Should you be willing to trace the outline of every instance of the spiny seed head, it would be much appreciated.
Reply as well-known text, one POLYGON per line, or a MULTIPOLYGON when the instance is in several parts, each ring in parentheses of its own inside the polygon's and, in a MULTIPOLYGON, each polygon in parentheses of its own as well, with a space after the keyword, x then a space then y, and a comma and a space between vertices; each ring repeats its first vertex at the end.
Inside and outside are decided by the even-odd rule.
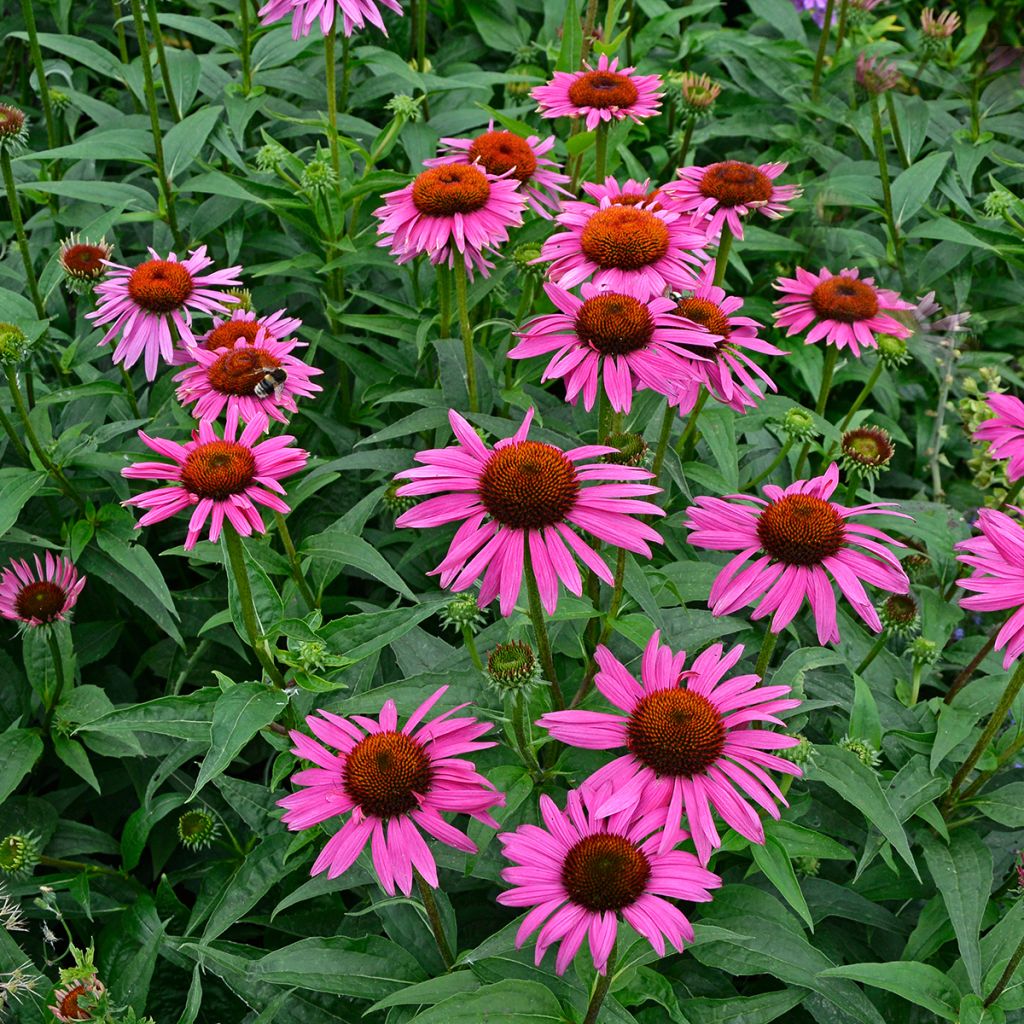
POLYGON ((782 426, 785 433, 796 441, 808 441, 817 435, 818 431, 814 423, 812 415, 804 409, 795 406, 786 411, 782 421, 782 426))
POLYGON ((987 194, 983 202, 983 212, 986 217, 995 218, 1003 218, 1013 209, 1018 200, 1014 194, 1004 189, 998 189, 987 194))
POLYGON ((911 359, 906 340, 892 335, 881 334, 877 336, 878 350, 878 356, 887 368, 899 367, 911 359))
POLYGON ((812 856, 800 856, 793 859, 793 865, 796 873, 801 876, 806 877, 817 877, 819 873, 821 861, 817 858, 812 856))
POLYGON ((385 105, 387 110, 392 116, 407 122, 417 122, 421 119, 420 100, 406 94, 395 94, 385 105))
POLYGON ((304 671, 308 673, 316 673, 323 669, 328 653, 327 645, 322 641, 317 640, 313 641, 303 641, 298 644, 296 652, 298 662, 304 671))
POLYGON ((607 454, 601 457, 602 462, 633 467, 639 467, 647 464, 649 457, 649 447, 641 434, 629 432, 620 432, 605 437, 603 443, 608 446, 616 448, 617 452, 607 454))
POLYGON ((17 900, 12 897, 4 885, 0 882, 0 925, 7 931, 27 931, 27 925, 17 900))
POLYGON ((778 751, 779 755, 797 765, 807 765, 814 759, 815 749, 811 741, 804 734, 794 734, 793 738, 798 740, 797 745, 778 751))
POLYGON ((865 767, 876 769, 881 761, 881 752, 868 742, 864 740, 855 738, 847 734, 839 741, 840 748, 850 751, 858 758, 865 767))
POLYGON ((0 365, 9 366, 16 366, 20 364, 29 350, 30 344, 28 338, 20 328, 13 324, 5 322, 0 322, 0 365))
POLYGON ((460 632, 467 627, 475 633, 481 624, 485 621, 485 617, 478 605, 477 594, 471 590, 458 595, 450 601, 441 614, 442 625, 456 632, 460 632))
POLYGON ((28 134, 28 123, 24 112, 18 108, 7 104, 0 104, 0 149, 10 154, 15 152, 23 147, 27 140, 28 134))
POLYGON ((890 435, 882 428, 866 426, 844 432, 841 439, 841 463, 846 474, 856 474, 864 478, 874 479, 889 466, 895 451, 890 435))
POLYGON ((258 170, 265 172, 273 171, 284 163, 289 154, 287 149, 275 141, 270 141, 263 145, 257 152, 255 160, 258 170))
POLYGON ((177 826, 177 834, 182 845, 191 850, 199 850, 208 847, 219 834, 220 826, 218 819, 208 810, 204 808, 197 808, 185 812, 179 818, 177 826))
POLYGON ((489 653, 487 661, 487 676, 492 687, 501 695, 528 690, 538 682, 540 677, 539 665, 532 649, 528 644, 518 641, 512 641, 507 643, 498 645, 489 653))
POLYGON ((338 178, 326 155, 318 152, 317 156, 304 167, 300 176, 300 185, 308 193, 313 195, 327 193, 338 186, 338 178))
POLYGON ((402 481, 392 481, 388 486, 381 497, 381 504, 396 518, 416 505, 417 501, 415 497, 398 495, 397 490, 402 485, 402 481))
POLYGON ((893 594, 886 599, 880 610, 880 617, 886 633, 899 636, 907 636, 916 631, 919 621, 919 612, 917 603, 912 595, 893 594))
POLYGON ((937 644, 923 637, 916 637, 909 646, 910 657, 915 665, 928 666, 935 664, 940 656, 940 649, 937 644))
POLYGON ((8 834, 0 843, 0 872, 12 878, 22 878, 31 875, 39 859, 39 838, 33 831, 8 834))

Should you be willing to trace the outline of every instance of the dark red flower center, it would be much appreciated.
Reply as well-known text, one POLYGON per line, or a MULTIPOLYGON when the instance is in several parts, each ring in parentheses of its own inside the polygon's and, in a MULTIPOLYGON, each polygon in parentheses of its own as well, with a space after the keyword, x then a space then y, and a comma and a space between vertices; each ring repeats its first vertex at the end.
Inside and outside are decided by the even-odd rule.
POLYGON ((200 346, 205 349, 212 350, 223 347, 232 348, 237 340, 243 339, 252 344, 261 328, 260 324, 254 320, 228 320, 212 329, 207 338, 200 346))
POLYGON ((0 137, 13 137, 19 134, 24 125, 25 115, 20 109, 4 104, 0 104, 0 137))
POLYGON ((783 497, 767 506, 758 518, 757 535, 765 552, 777 560, 787 564, 805 566, 816 565, 839 552, 846 544, 845 528, 840 516, 829 502, 811 495, 796 494, 783 497))
POLYGON ((879 428, 862 427, 848 431, 842 436, 841 445, 843 453, 854 462, 867 467, 884 467, 891 459, 894 453, 894 448, 887 433, 879 428))
POLYGON ((736 161, 727 161, 714 164, 707 168, 702 177, 698 187, 703 196, 717 199, 721 205, 728 207, 767 202, 771 197, 773 188, 771 180, 766 174, 753 165, 736 161))
POLYGON ((245 445, 231 441, 217 440, 199 445, 189 453, 181 470, 181 482, 190 493, 217 501, 225 501, 232 495, 244 492, 254 479, 256 471, 255 457, 251 449, 245 445))
POLYGON ((819 316, 846 323, 851 323, 871 318, 879 311, 876 289, 857 279, 840 275, 830 278, 816 286, 810 295, 810 303, 819 316))
POLYGON ((106 247, 85 243, 76 243, 63 251, 61 255, 61 262, 68 273, 74 276, 91 279, 98 278, 106 271, 102 261, 108 258, 110 250, 106 247))
POLYGON ((385 819, 408 813, 419 805, 419 797, 425 795, 431 787, 433 772, 430 757, 422 745, 404 733, 392 731, 368 735, 356 744, 347 757, 343 774, 343 782, 347 793, 359 806, 366 815, 385 819))
POLYGON ((660 189, 655 189, 647 193, 641 192, 625 192, 615 196, 609 197, 611 205, 626 206, 635 206, 641 204, 647 205, 649 209, 656 210, 661 209, 661 205, 654 201, 659 194, 660 189))
POLYGON ((457 213, 466 214, 479 210, 485 206, 490 196, 490 185, 484 173, 473 165, 449 164, 423 171, 414 181, 412 191, 412 200, 418 211, 426 216, 451 216, 457 213))
POLYGON ((181 263, 162 260, 151 260, 136 267, 129 277, 127 287, 130 296, 135 303, 147 311, 160 314, 179 309, 191 294, 194 286, 192 276, 181 263))
POLYGON ((581 237, 581 247, 584 254, 602 269, 636 270, 652 264, 663 258, 669 250, 670 240, 669 230, 664 221, 648 210, 619 205, 598 210, 584 226, 581 237))
POLYGON ((59 1006, 60 1012, 65 1020, 91 1020, 91 1014, 84 1008, 79 1005, 79 999, 86 994, 86 988, 84 984, 79 983, 69 990, 62 998, 59 1006))
POLYGON ((508 131, 490 131, 479 136, 474 140, 468 152, 470 161, 482 164, 490 174, 499 176, 515 168, 512 176, 520 181, 528 181, 537 169, 537 159, 528 143, 518 135, 508 131))
POLYGON ((624 355, 641 349, 650 343, 655 327, 652 315, 646 305, 632 296, 614 293, 608 293, 585 300, 575 316, 575 330, 580 340, 589 345, 603 355, 624 355))
POLYGON ((889 622, 900 625, 910 625, 915 622, 918 614, 917 604, 913 597, 909 595, 894 594, 889 596, 884 603, 885 617, 889 622))
POLYGON ((702 772, 718 759, 724 748, 726 732, 721 715, 708 698, 687 689, 677 687, 653 692, 640 700, 632 712, 627 729, 627 748, 638 758, 660 776, 693 776, 702 772))
POLYGON ((240 396, 250 396, 254 394, 254 389, 268 371, 280 367, 281 361, 262 348, 253 346, 244 348, 232 349, 222 355, 208 368, 207 377, 210 386, 222 394, 240 396))
POLYGON ((480 478, 480 498, 490 515, 501 524, 515 529, 537 529, 563 522, 575 504, 580 488, 576 469, 560 450, 550 445, 532 441, 513 442, 493 451, 480 478))
POLYGON ((635 903, 644 892, 651 873, 650 864, 645 854, 629 839, 620 835, 604 833, 587 836, 577 842, 567 853, 562 868, 562 882, 572 902, 592 912, 618 911, 635 903))
MULTIPOLYGON (((731 327, 728 316, 718 304, 710 300, 696 297, 683 298, 678 302, 676 311, 678 315, 704 327, 712 334, 721 336, 723 340, 715 344, 715 351, 719 349, 728 341, 731 331, 731 327)), ((704 353, 708 352, 705 347, 704 353)))
POLYGON ((55 621, 61 614, 67 599, 67 594, 61 586, 51 581, 36 581, 23 586, 15 598, 15 610, 22 619, 36 619, 45 622, 55 621))
POLYGON ((614 108, 628 108, 638 100, 637 88, 629 76, 605 71, 591 71, 581 75, 573 81, 569 88, 568 95, 572 104, 577 107, 588 107, 601 109, 614 108))

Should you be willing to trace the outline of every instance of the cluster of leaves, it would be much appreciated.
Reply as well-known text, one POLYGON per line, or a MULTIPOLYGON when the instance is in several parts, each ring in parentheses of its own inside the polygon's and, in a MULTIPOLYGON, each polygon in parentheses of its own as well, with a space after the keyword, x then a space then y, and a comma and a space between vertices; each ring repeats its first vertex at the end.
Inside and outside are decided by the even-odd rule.
MULTIPOLYGON (((42 883, 53 889, 20 941, 0 929, 0 973, 53 961, 48 929, 57 917, 81 947, 90 943, 113 1006, 163 1021, 281 1021, 554 1022, 583 1016, 595 978, 582 961, 561 978, 515 949, 512 916, 494 905, 502 863, 492 831, 473 824, 476 856, 439 849, 441 912, 459 963, 446 973, 416 900, 384 899, 366 861, 332 882, 307 875, 323 834, 285 832, 276 805, 296 764, 283 731, 315 708, 374 715, 389 697, 406 713, 441 684, 511 734, 501 703, 440 616, 448 600, 426 574, 441 558, 447 535, 396 531, 389 482, 417 449, 447 443, 447 409, 467 407, 460 342, 439 336, 433 273, 421 260, 400 269, 378 246, 370 210, 436 152, 439 137, 478 133, 490 118, 526 135, 540 130, 527 89, 579 61, 582 16, 574 0, 436 0, 427 11, 428 66, 415 62, 415 18, 390 19, 391 40, 368 30, 339 46, 341 179, 325 191, 311 165, 325 166, 324 41, 318 33, 293 42, 286 24, 254 31, 245 82, 238 3, 186 0, 158 5, 164 53, 161 143, 178 225, 189 245, 207 244, 221 267, 241 261, 257 310, 302 316, 309 360, 326 369, 324 394, 303 406, 290 427, 314 459, 289 489, 290 529, 316 608, 297 589, 282 540, 273 532, 246 547, 260 625, 295 688, 277 692, 255 679, 238 597, 215 544, 184 552, 180 520, 136 534, 120 469, 140 449, 134 431, 184 438, 193 424, 174 400, 171 374, 125 382, 84 317, 91 303, 61 288, 57 244, 72 231, 115 239, 119 260, 173 248, 132 20, 120 6, 53 0, 35 7, 57 135, 47 141, 22 14, 11 5, 1 17, 0 91, 32 113, 31 145, 12 162, 49 320, 38 320, 15 245, 0 258, 0 320, 18 325, 34 344, 22 370, 34 386, 31 423, 50 459, 86 498, 76 509, 41 463, 0 437, 0 558, 65 549, 89 578, 70 627, 5 634, 0 659, 0 835, 33 832, 35 873, 8 879, 9 892, 29 905, 42 883), (181 814, 200 810, 215 824, 212 847, 182 842, 181 814), (71 686, 46 722, 39 704, 54 688, 58 657, 71 686)), ((612 2, 596 50, 623 54, 649 72, 704 71, 723 87, 712 117, 695 125, 688 159, 784 160, 806 195, 786 222, 751 221, 733 251, 728 282, 760 321, 771 322, 772 279, 799 266, 858 267, 912 299, 931 291, 948 312, 969 309, 971 333, 957 348, 911 339, 912 364, 883 372, 856 420, 890 431, 898 454, 877 488, 914 516, 898 532, 921 556, 913 583, 924 637, 940 655, 926 665, 893 637, 859 675, 875 638, 840 611, 841 644, 822 649, 802 618, 782 636, 770 679, 793 686, 805 704, 786 724, 812 741, 816 752, 762 848, 731 833, 713 863, 727 884, 698 916, 697 941, 684 955, 659 961, 645 942, 625 942, 603 1018, 614 1024, 971 1021, 1019 1020, 1024 999, 1018 979, 985 1006, 1024 935, 1014 862, 1024 826, 1024 783, 1009 781, 1024 715, 1021 700, 977 768, 992 778, 959 805, 942 798, 1007 683, 998 656, 985 655, 968 685, 944 702, 954 677, 981 651, 988 627, 956 606, 954 543, 970 534, 966 513, 990 498, 966 463, 973 451, 954 406, 980 372, 1020 387, 1024 123, 1018 74, 991 72, 985 59, 1008 35, 1014 5, 971 5, 947 52, 921 61, 917 3, 884 6, 854 25, 811 100, 818 29, 787 0, 752 0, 737 13, 716 0, 612 2), (897 58, 907 77, 890 98, 903 158, 888 138, 898 250, 886 232, 870 110, 854 90, 854 61, 862 48, 897 58), (907 706, 912 675, 923 699, 907 706)), ((705 408, 697 457, 666 459, 664 545, 651 563, 627 556, 623 607, 564 597, 549 624, 560 672, 579 678, 586 644, 607 622, 612 650, 629 662, 654 629, 693 654, 718 638, 757 648, 762 635, 741 615, 712 618, 705 601, 720 561, 686 545, 680 515, 694 495, 739 492, 776 458, 786 410, 815 404, 824 364, 820 346, 785 345, 794 351, 770 366, 780 390, 747 415, 705 408)), ((522 318, 540 307, 531 270, 507 258, 469 291, 481 367, 479 427, 498 438, 532 405, 545 438, 568 447, 595 434, 596 419, 540 385, 540 366, 504 358, 522 318)), ((535 820, 540 793, 557 798, 599 763, 585 751, 565 751, 552 772, 531 771, 504 742, 478 761, 506 797, 504 824, 535 820)), ((610 171, 620 177, 665 179, 675 169, 681 130, 671 85, 662 116, 610 132, 610 171)), ((813 417, 825 447, 874 364, 871 355, 841 362, 826 417, 813 417)), ((532 636, 524 611, 503 620, 488 609, 478 648, 532 636)), ((581 156, 584 176, 593 169, 593 135, 559 126, 558 160, 581 156)), ((629 422, 653 441, 660 417, 657 396, 641 395, 629 422)), ((5 1008, 18 1021, 48 1015, 29 997, 5 1008)), ((543 240, 551 225, 532 220, 509 248, 543 240)))

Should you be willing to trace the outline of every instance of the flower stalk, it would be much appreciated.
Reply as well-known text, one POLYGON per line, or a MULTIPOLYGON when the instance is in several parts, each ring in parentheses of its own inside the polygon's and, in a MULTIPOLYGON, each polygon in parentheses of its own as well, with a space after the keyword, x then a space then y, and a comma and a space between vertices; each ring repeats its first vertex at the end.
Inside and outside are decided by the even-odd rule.
POLYGON ((551 690, 553 706, 557 710, 565 709, 565 700, 557 676, 534 569, 530 552, 527 543, 524 561, 524 572, 528 595, 529 613, 534 630, 540 661, 551 690))
POLYGON ((830 33, 834 8, 834 0, 827 0, 822 28, 818 46, 812 78, 812 88, 811 95, 812 101, 817 101, 819 97, 821 76, 830 33))
POLYGON ((34 71, 36 75, 38 92, 47 132, 48 148, 53 149, 60 145, 47 83, 38 36, 32 0, 21 0, 21 7, 34 71))
POLYGON ((883 204, 886 222, 895 261, 902 278, 903 275, 902 241, 894 218, 888 164, 884 143, 877 95, 871 95, 868 100, 871 112, 873 140, 879 169, 883 195, 883 204))
POLYGON ((181 112, 178 106, 173 89, 159 19, 156 0, 147 0, 147 13, 161 74, 163 88, 173 120, 178 123, 181 119, 181 112))
POLYGON ((313 592, 305 578, 299 557, 284 515, 280 512, 275 510, 274 514, 276 526, 288 559, 293 578, 301 594, 309 609, 312 610, 319 607, 319 602, 313 592))
POLYGON ((446 969, 450 971, 454 964, 454 957, 445 933, 439 910, 431 887, 418 871, 414 869, 418 889, 438 950, 446 969))
POLYGON ((45 309, 33 263, 21 213, 9 152, 0 146, 0 163, 9 205, 11 217, 32 301, 39 320, 46 320, 45 309))
POLYGON ((466 366, 468 401, 469 412, 478 412, 478 405, 475 358, 473 343, 473 330, 469 315, 468 292, 468 271, 462 258, 456 258, 454 270, 456 301, 466 366))
POLYGON ((596 985, 592 994, 584 1019, 583 1024, 597 1024, 600 1012, 611 985, 617 956, 617 944, 613 944, 612 948, 605 966, 605 971, 604 975, 598 975, 596 985))

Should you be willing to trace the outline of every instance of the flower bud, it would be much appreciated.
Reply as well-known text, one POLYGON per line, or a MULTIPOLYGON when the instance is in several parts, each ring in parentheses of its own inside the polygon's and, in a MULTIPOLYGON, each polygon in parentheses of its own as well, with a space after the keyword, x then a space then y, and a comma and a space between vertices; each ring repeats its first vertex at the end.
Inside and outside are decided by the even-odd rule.
POLYGON ((873 769, 877 768, 881 761, 881 752, 868 742, 864 740, 855 738, 847 734, 839 742, 839 747, 854 753, 864 766, 873 769))
POLYGON ((386 489, 380 500, 382 505, 396 518, 416 505, 417 501, 414 497, 399 496, 397 492, 404 482, 400 481, 392 481, 386 489))
POLYGON ((0 321, 0 365, 13 367, 19 365, 29 350, 30 344, 24 332, 16 325, 0 321))
POLYGON ((196 808, 182 814, 179 818, 177 826, 177 834, 182 845, 191 850, 198 850, 206 848, 219 835, 220 829, 219 822, 212 813, 204 808, 196 808))
POLYGON ((22 878, 31 875, 38 861, 40 853, 39 840, 34 832, 28 832, 9 834, 0 843, 0 872, 14 878, 22 878))
POLYGON ((602 462, 633 467, 639 467, 644 465, 648 462, 649 448, 641 434, 628 432, 619 432, 604 438, 603 444, 618 449, 616 453, 610 453, 601 457, 602 462))
POLYGON ((889 466, 895 450, 890 435, 884 429, 875 427, 860 427, 842 434, 840 462, 846 474, 854 474, 867 479, 875 479, 889 466))
POLYGON ((880 611, 880 619, 887 634, 901 636, 907 636, 916 631, 919 621, 919 613, 917 604, 912 595, 893 594, 888 597, 883 604, 880 611))
POLYGON ((17 108, 6 104, 0 104, 0 150, 11 154, 22 148, 27 140, 27 120, 24 112, 17 108))
POLYGON ((485 621, 485 617, 478 605, 476 592, 468 591, 458 595, 451 600, 441 614, 442 625, 457 632, 467 627, 475 633, 481 624, 485 621))
POLYGON ((803 409, 795 406, 786 411, 782 421, 782 428, 789 437, 796 441, 808 441, 815 437, 818 432, 811 414, 803 409))
POLYGON ((257 151, 255 159, 257 167, 260 171, 272 171, 283 164, 289 155, 288 150, 275 141, 269 141, 257 151))
POLYGON ((487 676, 493 688, 503 695, 527 690, 538 682, 540 675, 540 669, 533 651, 528 644, 518 641, 497 645, 490 653, 487 660, 487 676))
POLYGON ((905 339, 886 334, 881 334, 877 336, 878 350, 878 355, 886 368, 898 367, 908 362, 911 357, 905 339))
POLYGON ((94 243, 76 233, 72 233, 61 243, 58 258, 66 286, 75 293, 82 294, 90 292, 96 283, 104 277, 108 269, 103 262, 109 260, 114 248, 102 238, 94 243))
POLYGON ((940 656, 940 649, 937 644, 922 637, 918 637, 910 644, 909 649, 912 660, 915 665, 928 666, 935 664, 940 656))

